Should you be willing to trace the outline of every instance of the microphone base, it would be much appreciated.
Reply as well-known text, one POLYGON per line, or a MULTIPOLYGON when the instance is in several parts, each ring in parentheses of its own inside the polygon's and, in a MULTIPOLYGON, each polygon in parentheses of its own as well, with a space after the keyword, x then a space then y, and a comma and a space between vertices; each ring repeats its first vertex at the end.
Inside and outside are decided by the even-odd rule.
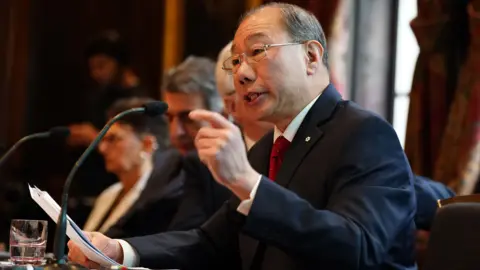
POLYGON ((42 269, 45 270, 87 270, 89 269, 79 264, 71 263, 69 262, 65 263, 61 263, 53 262, 42 266, 42 269))

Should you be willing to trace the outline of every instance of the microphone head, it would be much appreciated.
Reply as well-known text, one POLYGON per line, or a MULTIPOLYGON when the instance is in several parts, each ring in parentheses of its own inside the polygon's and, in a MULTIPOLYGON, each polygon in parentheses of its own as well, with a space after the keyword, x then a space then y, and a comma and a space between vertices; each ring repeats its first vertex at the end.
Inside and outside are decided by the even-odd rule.
POLYGON ((55 127, 49 130, 50 134, 50 137, 55 138, 64 139, 62 138, 67 138, 70 134, 70 130, 68 127, 62 126, 57 126, 59 127, 55 127))
POLYGON ((148 103, 143 105, 145 112, 148 116, 153 117, 163 114, 167 111, 168 107, 167 103, 160 101, 153 101, 155 102, 150 102, 148 103))

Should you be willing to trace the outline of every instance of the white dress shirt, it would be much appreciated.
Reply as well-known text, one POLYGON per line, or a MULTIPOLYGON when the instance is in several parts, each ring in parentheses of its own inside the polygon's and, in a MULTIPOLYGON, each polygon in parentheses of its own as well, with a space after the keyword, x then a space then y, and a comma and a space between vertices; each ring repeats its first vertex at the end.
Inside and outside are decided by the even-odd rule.
MULTIPOLYGON (((314 99, 307 105, 304 108, 292 121, 287 127, 283 133, 275 126, 274 133, 274 141, 280 136, 284 136, 287 140, 291 142, 307 114, 310 110, 320 95, 319 95, 314 99)), ((139 260, 138 255, 131 245, 127 242, 118 238, 119 243, 122 247, 123 251, 123 265, 127 267, 133 267, 138 266, 139 260)), ((250 194, 250 198, 241 202, 238 207, 237 211, 247 216, 250 210, 252 203, 253 202, 259 185, 262 177, 260 176, 250 194)))
POLYGON ((97 231, 104 233, 120 219, 131 207, 137 200, 144 188, 150 177, 152 171, 151 169, 146 171, 130 190, 124 196, 110 213, 106 220, 105 216, 109 211, 123 188, 122 182, 115 183, 103 191, 95 202, 94 206, 88 218, 84 227, 84 231, 97 231), (104 219, 106 221, 102 224, 98 224, 104 219))

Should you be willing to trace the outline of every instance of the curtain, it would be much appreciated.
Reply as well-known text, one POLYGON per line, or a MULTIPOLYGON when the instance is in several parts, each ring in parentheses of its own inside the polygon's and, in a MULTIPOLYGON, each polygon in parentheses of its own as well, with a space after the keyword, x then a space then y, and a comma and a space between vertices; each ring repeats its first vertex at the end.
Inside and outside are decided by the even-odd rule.
POLYGON ((480 45, 480 0, 469 1, 470 3, 467 8, 469 19, 469 43, 466 62, 461 68, 458 83, 448 117, 446 128, 442 138, 438 157, 435 164, 433 178, 448 184, 461 194, 468 194, 473 192, 479 176, 480 158, 480 45))
POLYGON ((474 72, 478 72, 479 59, 475 50, 479 49, 475 41, 475 34, 468 31, 470 26, 473 31, 477 19, 467 12, 467 0, 418 0, 418 16, 412 21, 411 25, 420 47, 420 52, 417 62, 410 97, 410 102, 405 149, 414 173, 435 179, 451 186, 458 192, 461 176, 472 155, 473 146, 478 139, 473 137, 475 124, 478 119, 478 110, 475 106, 474 92, 478 94, 474 72))

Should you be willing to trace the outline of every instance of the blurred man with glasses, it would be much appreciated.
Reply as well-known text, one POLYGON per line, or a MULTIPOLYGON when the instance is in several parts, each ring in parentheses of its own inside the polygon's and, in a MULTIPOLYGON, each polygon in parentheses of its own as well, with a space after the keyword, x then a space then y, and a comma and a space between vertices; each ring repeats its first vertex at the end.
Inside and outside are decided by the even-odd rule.
POLYGON ((231 195, 230 191, 224 187, 216 183, 208 169, 199 160, 194 143, 195 136, 204 123, 195 122, 189 117, 189 113, 194 110, 201 109, 219 113, 224 113, 224 107, 222 99, 217 90, 215 74, 215 62, 205 57, 189 56, 184 62, 169 70, 163 79, 162 88, 163 99, 169 106, 167 113, 170 139, 174 147, 184 155, 183 167, 185 183, 184 196, 177 213, 170 225, 170 230, 185 230, 198 227, 212 215, 231 195))
POLYGON ((201 126, 188 117, 190 112, 197 109, 204 109, 219 113, 223 112, 223 102, 217 91, 214 73, 215 67, 215 63, 211 60, 207 58, 193 56, 189 56, 186 60, 176 67, 169 70, 163 79, 162 92, 163 99, 169 106, 167 114, 169 125, 171 140, 173 144, 178 150, 184 154, 195 149, 193 141, 197 133, 201 126))

